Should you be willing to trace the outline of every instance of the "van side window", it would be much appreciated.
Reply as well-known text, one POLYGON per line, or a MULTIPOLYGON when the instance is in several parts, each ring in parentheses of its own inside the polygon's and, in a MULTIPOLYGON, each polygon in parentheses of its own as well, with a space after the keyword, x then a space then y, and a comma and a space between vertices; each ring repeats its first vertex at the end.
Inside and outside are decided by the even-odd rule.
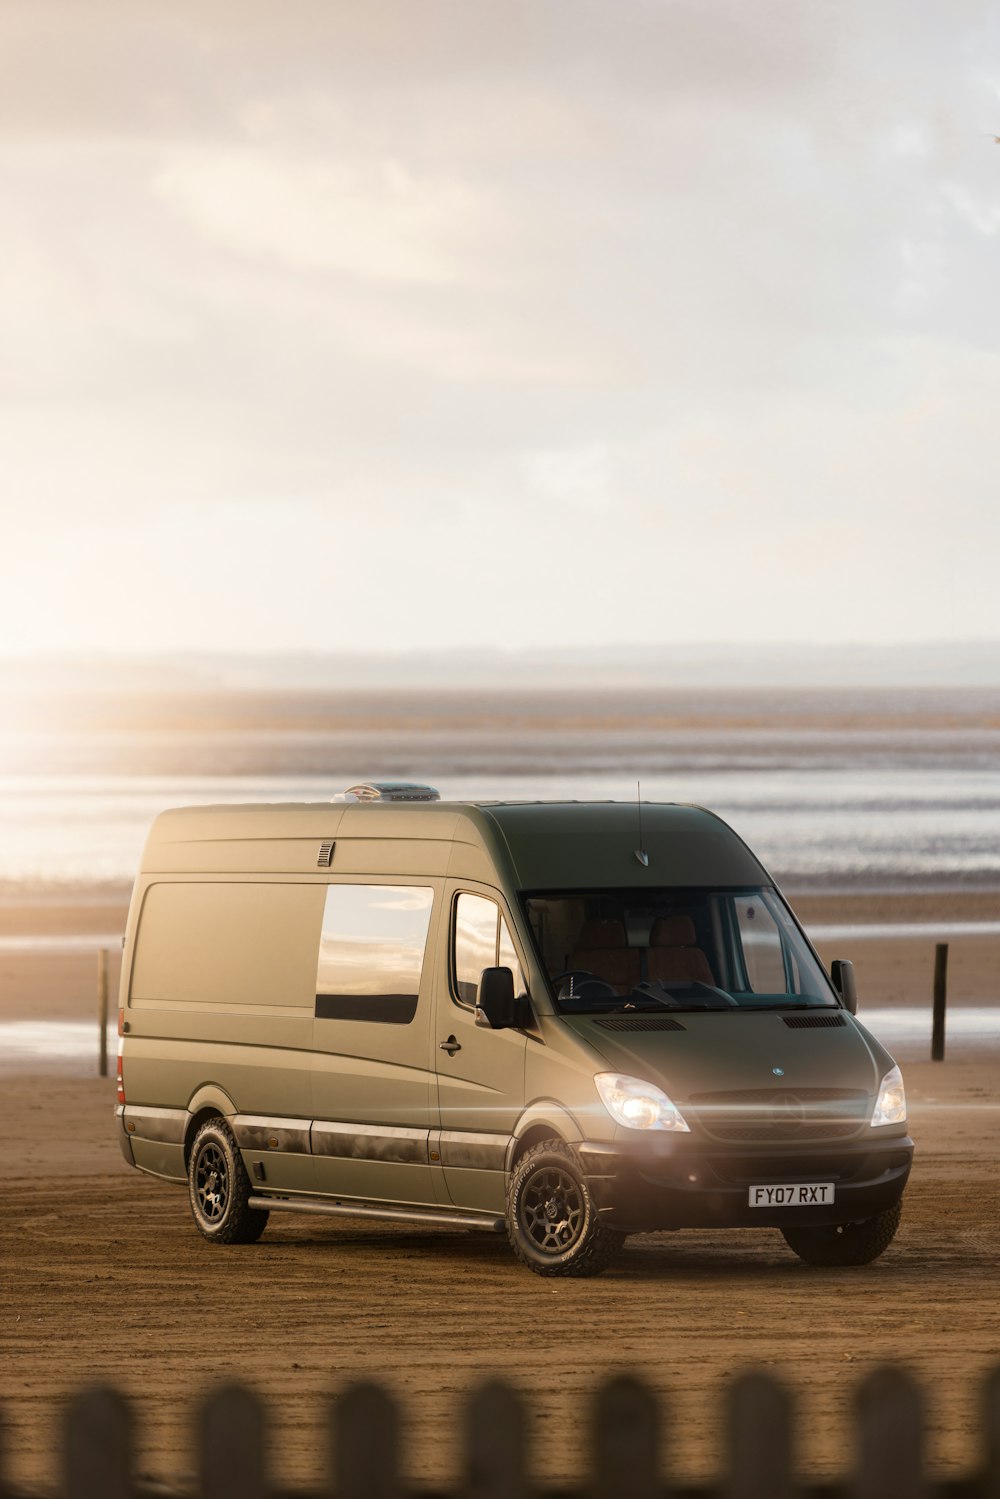
POLYGON ((499 913, 499 909, 494 901, 471 893, 460 893, 455 904, 453 960, 454 987, 459 1001, 474 1007, 482 970, 496 965, 499 913))
POLYGON ((521 996, 525 994, 526 990, 522 977, 519 961, 504 918, 501 915, 500 922, 498 956, 498 965, 510 968, 513 975, 515 996, 521 996))
POLYGON ((407 1024, 415 1016, 434 891, 425 887, 374 885, 333 885, 327 889, 316 981, 316 1018, 407 1024))
POLYGON ((500 965, 511 968, 514 979, 515 994, 524 994, 524 988, 519 961, 506 923, 493 900, 470 893, 460 893, 455 904, 454 931, 452 966, 454 990, 461 1003, 471 1006, 475 1005, 481 975, 483 968, 500 965))
POLYGON ((733 909, 737 922, 745 967, 750 990, 756 993, 769 993, 796 992, 788 985, 781 935, 774 917, 758 897, 734 896, 733 909))

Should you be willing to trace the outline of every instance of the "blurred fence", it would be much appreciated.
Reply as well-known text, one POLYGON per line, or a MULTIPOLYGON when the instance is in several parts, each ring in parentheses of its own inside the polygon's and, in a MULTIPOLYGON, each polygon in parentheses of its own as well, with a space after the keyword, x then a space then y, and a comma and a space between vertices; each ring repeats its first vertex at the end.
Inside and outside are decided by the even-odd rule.
MULTIPOLYGON (((924 1472, 922 1393, 910 1378, 894 1369, 878 1370, 860 1386, 856 1403, 854 1451, 845 1462, 851 1473, 837 1482, 797 1482, 792 1448, 800 1466, 809 1468, 809 1429, 795 1429, 789 1397, 781 1386, 763 1374, 742 1375, 728 1391, 722 1479, 703 1487, 673 1485, 661 1456, 661 1421, 656 1397, 642 1384, 626 1379, 613 1380, 597 1392, 589 1425, 591 1450, 581 1457, 586 1470, 580 1489, 555 1488, 532 1480, 526 1442, 531 1407, 508 1386, 492 1382, 472 1394, 464 1408, 464 1477, 446 1499, 613 1499, 844 1499, 1000 1499, 1000 1367, 983 1383, 982 1454, 978 1471, 963 1480, 933 1481, 924 1472)), ((368 1384, 348 1388, 331 1409, 328 1479, 315 1493, 345 1499, 398 1499, 444 1493, 404 1480, 398 1405, 381 1387, 368 1384)), ((116 1392, 99 1387, 73 1399, 64 1422, 61 1499, 128 1499, 174 1492, 164 1485, 137 1487, 132 1479, 131 1422, 128 1405, 116 1392)), ((200 1408, 194 1458, 199 1499, 276 1499, 269 1481, 265 1447, 266 1408, 255 1396, 235 1385, 212 1395, 200 1408)), ((17 1499, 17 1491, 6 1485, 0 1446, 0 1499, 17 1499)), ((450 1442, 452 1431, 442 1430, 441 1442, 450 1442)))

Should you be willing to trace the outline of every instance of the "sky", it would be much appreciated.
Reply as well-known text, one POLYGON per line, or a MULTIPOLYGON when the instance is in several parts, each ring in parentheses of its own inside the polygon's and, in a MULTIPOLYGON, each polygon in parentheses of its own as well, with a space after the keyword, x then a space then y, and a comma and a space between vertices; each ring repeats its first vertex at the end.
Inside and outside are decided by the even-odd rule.
POLYGON ((1000 144, 1000 8, 986 0, 391 0, 239 0, 2 0, 0 21, 0 654, 577 647, 626 643, 1000 641, 1000 144))

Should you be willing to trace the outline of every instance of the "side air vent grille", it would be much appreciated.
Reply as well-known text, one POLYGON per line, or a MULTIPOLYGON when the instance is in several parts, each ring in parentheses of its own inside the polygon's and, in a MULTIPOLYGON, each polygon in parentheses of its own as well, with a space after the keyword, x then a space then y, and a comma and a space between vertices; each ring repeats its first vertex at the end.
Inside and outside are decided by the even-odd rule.
POLYGON ((596 1024, 606 1029, 614 1031, 682 1031, 686 1028, 676 1020, 668 1016, 646 1015, 636 1015, 604 1018, 596 1020, 596 1024))
POLYGON ((319 849, 317 860, 317 867, 322 868, 330 868, 332 864, 335 842, 331 840, 321 842, 319 849))
POLYGON ((782 1017, 786 1026, 793 1028, 841 1028, 847 1023, 841 1013, 836 1014, 814 1015, 786 1015, 782 1017))

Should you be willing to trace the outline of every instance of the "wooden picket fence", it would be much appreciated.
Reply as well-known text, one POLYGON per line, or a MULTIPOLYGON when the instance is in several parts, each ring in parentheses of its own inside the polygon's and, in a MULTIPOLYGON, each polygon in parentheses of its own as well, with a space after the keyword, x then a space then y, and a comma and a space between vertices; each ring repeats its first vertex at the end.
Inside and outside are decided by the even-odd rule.
MULTIPOLYGON (((790 1399, 782 1386, 766 1375, 751 1372, 737 1379, 727 1395, 725 1477, 709 1487, 674 1486, 661 1465, 659 1409, 654 1394, 642 1383, 620 1377, 598 1391, 592 1410, 590 1467, 582 1492, 586 1499, 1000 1499, 1000 1366, 984 1381, 982 1407, 982 1460, 977 1472, 964 1480, 933 1481, 926 1475, 923 1450, 924 1408, 920 1388, 905 1374, 889 1367, 875 1372, 858 1388, 853 1472, 838 1483, 799 1483, 791 1465, 793 1426, 790 1399)), ((346 1499, 428 1499, 437 1492, 414 1485, 403 1478, 398 1407, 392 1397, 376 1384, 359 1384, 347 1390, 332 1408, 328 1480, 316 1494, 346 1499)), ((448 1499, 571 1499, 571 1491, 532 1482, 527 1458, 525 1402, 508 1385, 494 1381, 471 1394, 464 1412, 464 1479, 448 1499)), ((127 1402, 113 1390, 96 1387, 72 1400, 65 1420, 60 1499, 142 1499, 167 1489, 137 1486, 132 1476, 130 1415, 127 1402)), ((209 1397, 201 1407, 197 1435, 198 1499, 278 1499, 269 1481, 264 1443, 266 1408, 251 1392, 232 1385, 209 1397)), ((0 1442, 0 1499, 19 1499, 6 1481, 0 1442)))

